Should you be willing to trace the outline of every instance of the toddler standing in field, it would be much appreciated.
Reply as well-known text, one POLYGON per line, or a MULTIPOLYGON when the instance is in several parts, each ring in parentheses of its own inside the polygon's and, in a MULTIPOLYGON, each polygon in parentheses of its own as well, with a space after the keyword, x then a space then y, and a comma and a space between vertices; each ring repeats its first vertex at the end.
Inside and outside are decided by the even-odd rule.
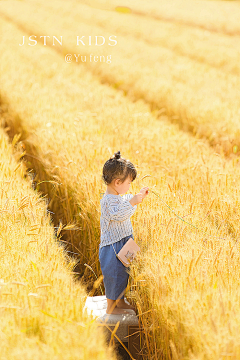
POLYGON ((107 301, 107 314, 120 314, 127 313, 126 309, 135 309, 132 305, 127 304, 124 300, 124 294, 127 286, 129 275, 126 268, 116 256, 116 255, 125 244, 131 236, 133 240, 133 230, 130 218, 137 208, 137 204, 141 203, 148 193, 148 187, 142 188, 138 194, 134 195, 125 193, 128 191, 131 183, 137 177, 137 172, 133 164, 128 160, 121 158, 120 150, 108 160, 104 163, 102 178, 107 187, 106 191, 103 197, 100 201, 101 207, 101 215, 100 219, 101 233, 101 239, 99 249, 99 259, 102 272, 107 301))

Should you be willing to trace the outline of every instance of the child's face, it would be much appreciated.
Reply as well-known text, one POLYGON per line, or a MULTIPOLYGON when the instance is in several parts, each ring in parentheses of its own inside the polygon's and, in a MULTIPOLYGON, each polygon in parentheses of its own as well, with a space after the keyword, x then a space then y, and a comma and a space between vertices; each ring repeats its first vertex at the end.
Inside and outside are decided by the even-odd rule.
POLYGON ((129 190, 131 183, 131 179, 128 175, 128 177, 125 181, 121 183, 119 179, 118 178, 115 182, 115 186, 116 190, 119 194, 123 194, 127 192, 129 190))

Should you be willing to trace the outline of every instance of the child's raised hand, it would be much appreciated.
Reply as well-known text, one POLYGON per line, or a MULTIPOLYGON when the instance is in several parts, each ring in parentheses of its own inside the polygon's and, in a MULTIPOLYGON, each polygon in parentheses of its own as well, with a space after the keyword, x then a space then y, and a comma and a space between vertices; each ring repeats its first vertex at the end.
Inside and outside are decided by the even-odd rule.
POLYGON ((141 189, 139 193, 134 195, 130 201, 131 205, 133 206, 142 202, 142 201, 146 196, 149 192, 148 190, 149 188, 147 187, 145 187, 141 189))
POLYGON ((140 193, 144 194, 143 195, 143 200, 149 193, 148 189, 150 188, 147 187, 143 187, 140 191, 140 193))

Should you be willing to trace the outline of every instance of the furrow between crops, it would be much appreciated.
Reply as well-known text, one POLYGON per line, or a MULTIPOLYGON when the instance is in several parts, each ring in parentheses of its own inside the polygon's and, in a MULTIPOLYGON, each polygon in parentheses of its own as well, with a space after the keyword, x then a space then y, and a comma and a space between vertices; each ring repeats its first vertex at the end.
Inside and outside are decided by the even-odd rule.
MULTIPOLYGON (((66 255, 64 248, 57 243, 55 233, 44 199, 35 191, 31 187, 31 181, 24 165, 19 159, 22 153, 21 148, 17 149, 17 138, 11 144, 4 130, 0 127, 0 270, 0 325, 1 359, 28 359, 47 360, 51 358, 59 358, 59 353, 67 360, 73 359, 94 360, 117 359, 112 349, 107 346, 102 332, 97 326, 92 317, 87 315, 83 310, 87 295, 84 287, 73 278, 73 270, 75 262, 66 255)), ((0 122, 9 115, 0 105, 0 122)))

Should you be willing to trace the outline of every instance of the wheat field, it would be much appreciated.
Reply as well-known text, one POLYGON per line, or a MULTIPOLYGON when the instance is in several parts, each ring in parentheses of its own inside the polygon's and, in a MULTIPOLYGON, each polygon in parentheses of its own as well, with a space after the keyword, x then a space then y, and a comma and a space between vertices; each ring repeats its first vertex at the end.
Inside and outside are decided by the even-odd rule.
POLYGON ((0 235, 1 262, 0 267, 0 302, 1 324, 0 332, 1 346, 1 359, 47 359, 51 358, 66 359, 109 359, 116 359, 111 349, 106 348, 103 334, 98 330, 94 321, 83 312, 83 307, 87 295, 85 289, 74 280, 73 275, 74 261, 68 259, 62 246, 58 246, 55 239, 54 230, 49 214, 46 210, 46 202, 31 188, 29 179, 27 180, 25 168, 22 163, 18 164, 20 153, 13 150, 17 139, 10 144, 5 132, 1 128, 0 135, 0 154, 1 186, 0 209, 1 214, 0 235))
MULTIPOLYGON (((240 9, 238 2, 201 2, 177 1, 159 3, 155 0, 148 3, 126 2, 127 9, 117 9, 117 1, 76 1, 50 0, 46 3, 36 0, 0 2, 0 42, 1 62, 0 66, 1 150, 2 181, 9 176, 20 185, 3 189, 2 194, 10 192, 9 197, 16 198, 18 208, 27 210, 16 217, 14 207, 5 212, 4 203, 6 197, 2 197, 2 259, 0 276, 4 283, 19 281, 5 292, 14 294, 15 302, 3 292, 5 286, 0 283, 3 318, 0 335, 4 340, 5 358, 16 358, 20 355, 30 359, 33 353, 40 358, 51 354, 57 358, 109 359, 117 357, 104 341, 103 332, 95 327, 94 321, 81 314, 84 302, 96 279, 90 267, 98 278, 101 274, 98 256, 100 233, 100 199, 105 187, 100 178, 104 162, 117 150, 136 165, 138 176, 131 186, 131 193, 138 192, 142 186, 149 186, 150 194, 139 207, 132 218, 135 239, 142 249, 141 254, 131 269, 130 285, 127 295, 129 300, 136 303, 143 336, 144 359, 224 360, 240 358, 239 317, 239 243, 240 195, 238 180, 240 175, 239 158, 239 112, 239 24, 237 20, 240 9), (106 38, 115 33, 120 41, 115 48, 76 47, 75 35, 93 35, 103 34, 106 38), (64 35, 64 46, 43 45, 42 40, 35 47, 19 46, 23 35, 27 38, 31 35, 64 35), (87 55, 95 54, 105 56, 112 53, 112 63, 96 62, 65 63, 64 57, 67 53, 87 55), (18 242, 23 257, 19 257, 11 245, 20 226, 18 242), (71 260, 67 260, 63 248, 57 246, 56 240, 65 245, 68 254, 75 253, 71 260), (6 270, 12 258, 17 263, 10 276, 6 270), (42 214, 47 205, 53 215, 53 222, 42 214), (15 154, 15 161, 9 169, 10 150, 15 154), (23 176, 24 166, 30 173, 28 181, 23 176), (40 195, 45 195, 46 204, 39 205, 40 195), (13 233, 3 242, 9 227, 13 233), (17 340, 9 339, 10 332, 14 333, 17 340), (35 200, 22 200, 26 196, 35 200)), ((101 294, 100 287, 94 294, 101 294)))
MULTIPOLYGON (((215 146, 217 151, 228 155, 239 154, 240 148, 239 139, 240 129, 238 119, 239 114, 238 99, 239 77, 234 74, 238 72, 236 68, 238 56, 238 51, 232 49, 240 47, 238 38, 233 41, 219 47, 219 55, 214 51, 214 47, 209 44, 208 53, 208 61, 199 60, 165 47, 150 44, 140 37, 136 39, 132 34, 139 29, 137 18, 130 34, 125 35, 119 34, 120 39, 117 47, 110 48, 115 61, 107 67, 105 62, 90 62, 82 63, 96 75, 101 76, 101 82, 114 83, 117 88, 121 89, 134 99, 144 99, 155 109, 170 116, 174 120, 181 124, 182 128, 191 132, 196 136, 206 138, 212 146, 215 146), (217 57, 220 63, 228 69, 233 59, 233 73, 224 71, 212 65, 212 59, 217 57), (227 50, 230 46, 229 55, 227 50)), ((39 31, 44 31, 51 36, 64 30, 65 43, 60 51, 64 50, 68 53, 78 53, 79 49, 74 43, 75 38, 74 34, 78 34, 79 19, 84 11, 78 3, 73 1, 74 11, 75 16, 67 15, 71 3, 60 0, 50 1, 47 6, 40 5, 42 1, 21 2, 22 13, 17 5, 13 8, 4 6, 3 12, 5 16, 15 16, 15 22, 31 35, 31 31, 40 35, 39 31), (62 22, 57 22, 60 17, 62 22), (49 12, 53 15, 49 18, 49 12)), ((80 24, 86 34, 93 36, 97 33, 101 33, 103 27, 91 24, 87 19, 80 24)), ((117 15, 114 19, 116 25, 114 26, 116 35, 122 20, 117 15)), ((99 48, 97 54, 107 57, 108 48, 99 48)), ((89 56, 93 51, 92 47, 86 47, 83 52, 89 56)), ((109 29, 103 29, 106 39, 112 34, 109 29)), ((186 40, 184 36, 178 38, 179 44, 183 44, 186 40)), ((153 38, 150 34, 146 34, 147 38, 153 38)), ((218 44, 218 40, 211 41, 218 44)), ((192 47, 191 42, 187 45, 192 47)), ((161 41, 157 43, 161 45, 161 41)))

